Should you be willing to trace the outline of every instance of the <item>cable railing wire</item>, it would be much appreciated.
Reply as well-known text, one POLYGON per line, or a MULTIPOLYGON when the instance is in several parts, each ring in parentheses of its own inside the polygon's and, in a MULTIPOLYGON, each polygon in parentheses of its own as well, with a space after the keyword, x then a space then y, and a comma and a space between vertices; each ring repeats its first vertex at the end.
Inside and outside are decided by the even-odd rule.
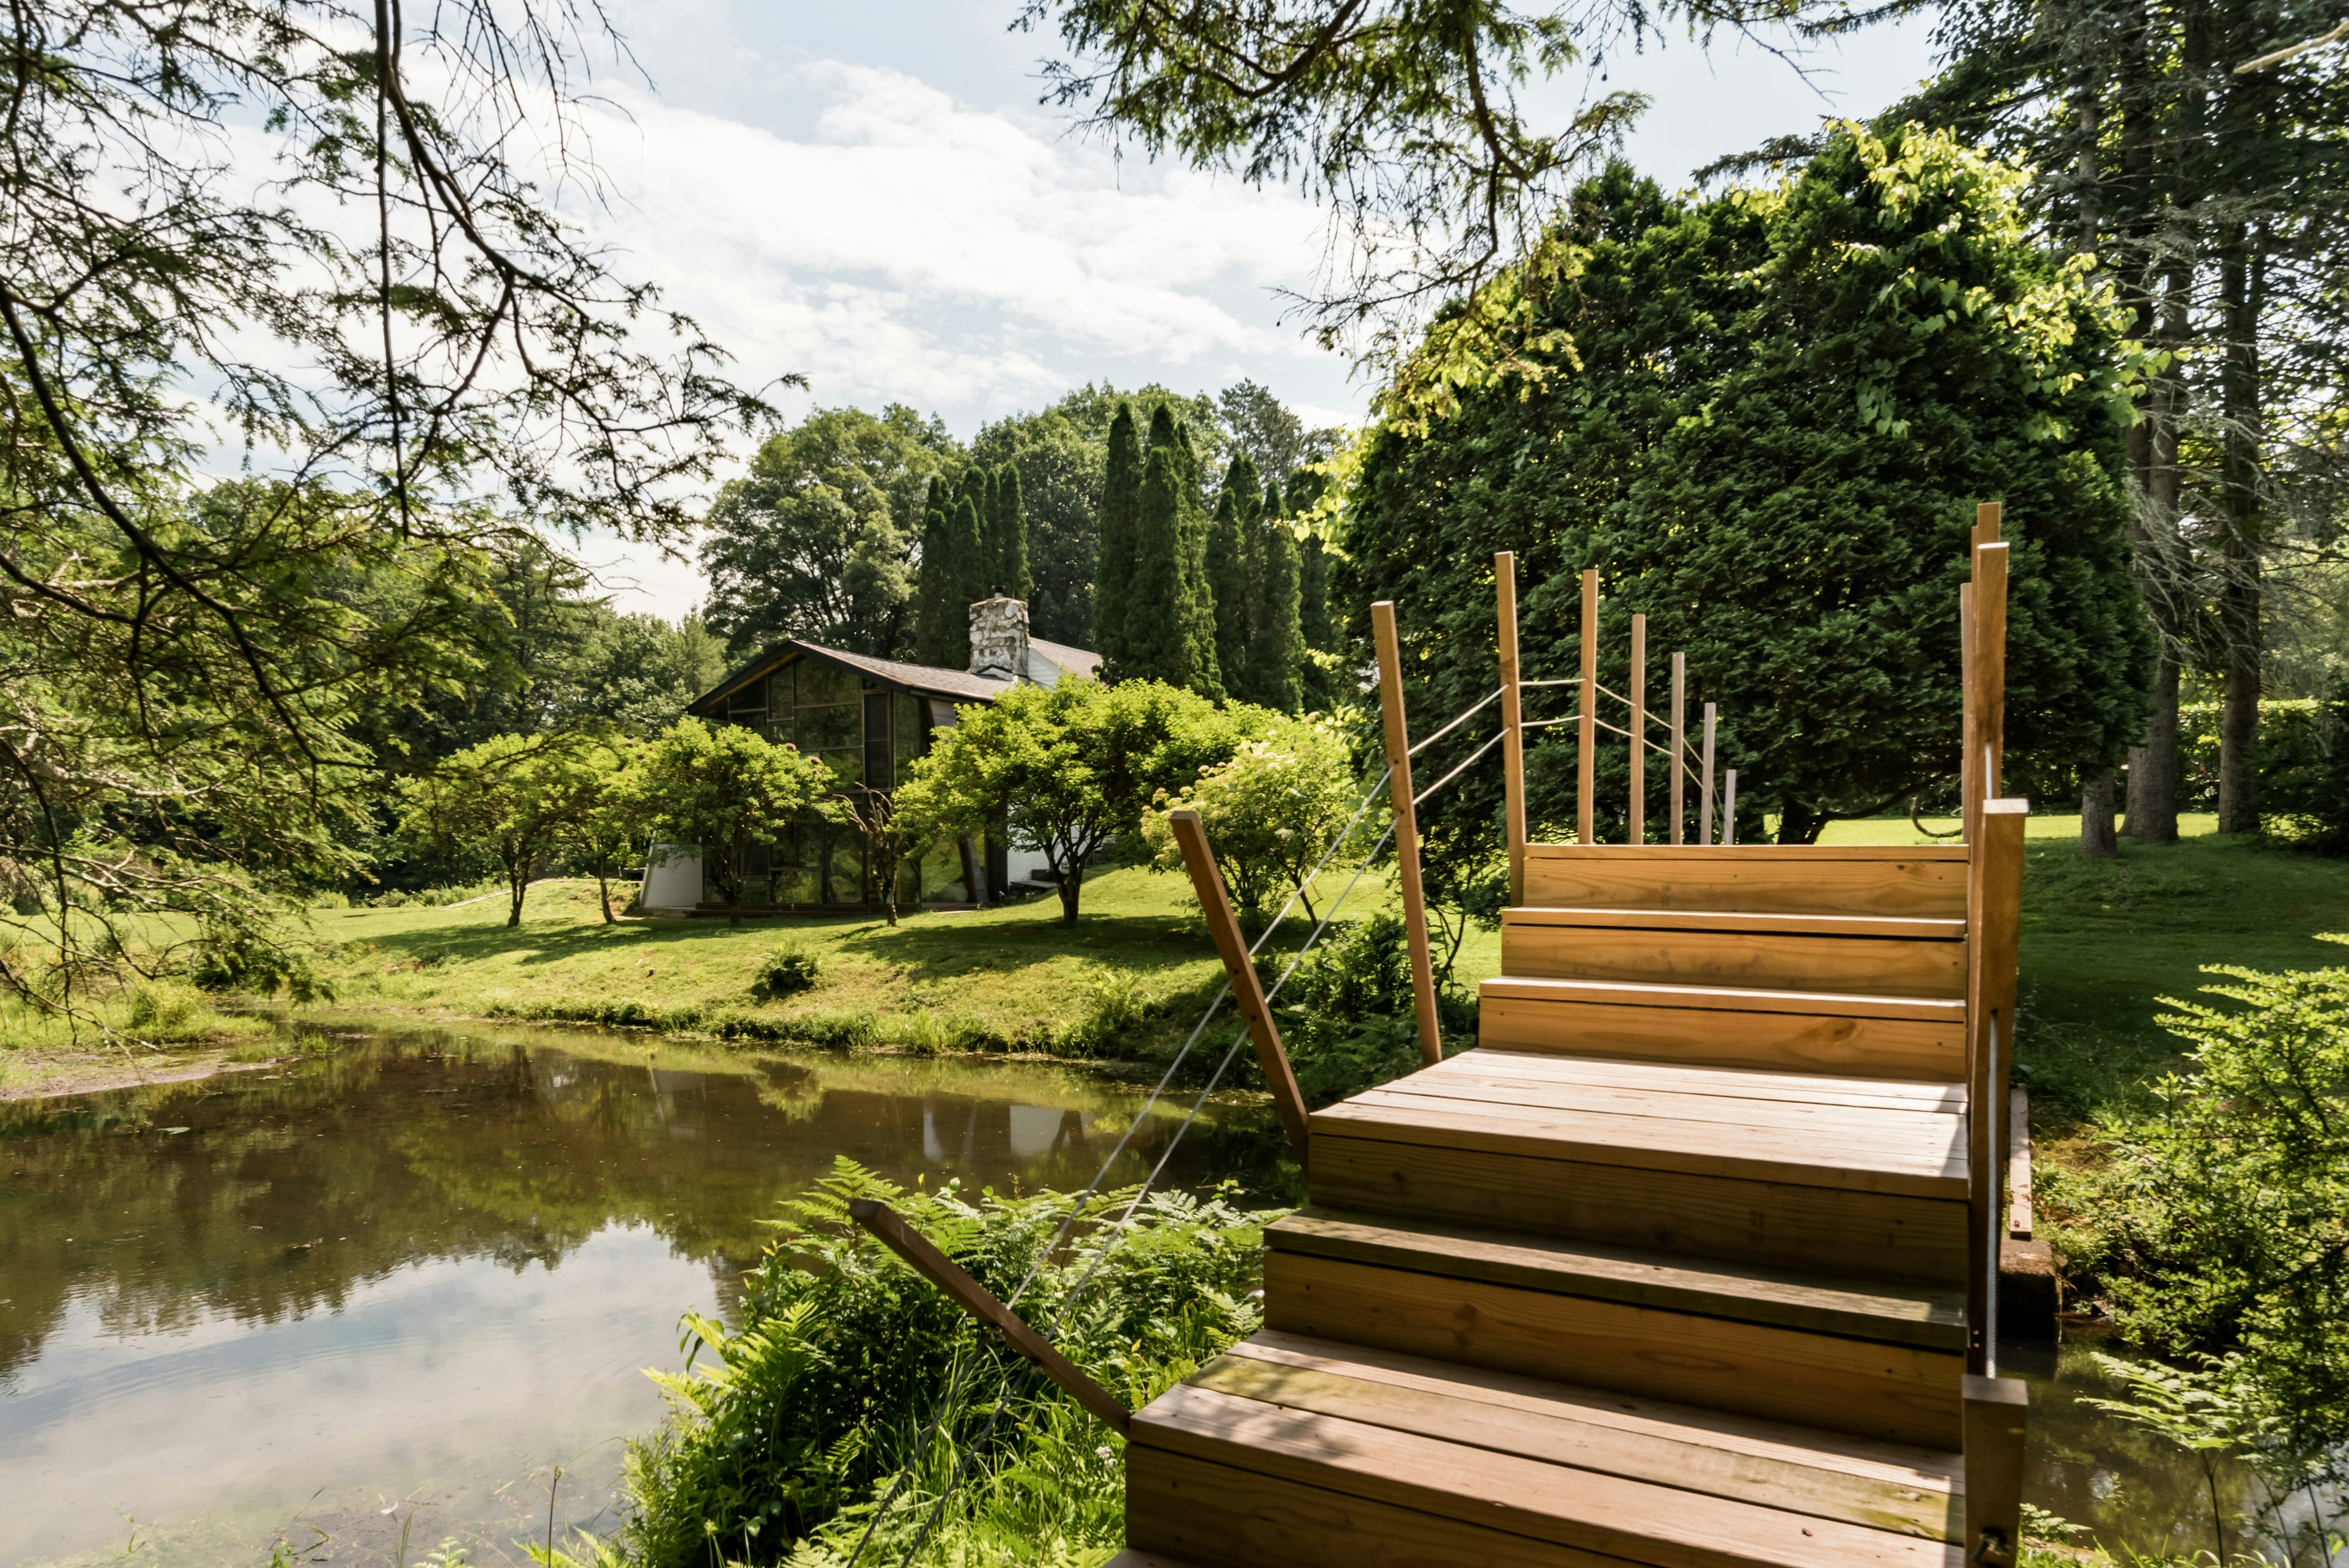
POLYGON ((1506 737, 1507 732, 1506 728, 1488 740, 1474 753, 1425 791, 1413 797, 1413 804, 1415 808, 1458 777, 1471 766, 1485 755, 1506 737))
POLYGON ((1409 746, 1406 755, 1415 756, 1423 750, 1441 740, 1503 694, 1506 688, 1497 688, 1475 704, 1464 710, 1438 730, 1409 746))

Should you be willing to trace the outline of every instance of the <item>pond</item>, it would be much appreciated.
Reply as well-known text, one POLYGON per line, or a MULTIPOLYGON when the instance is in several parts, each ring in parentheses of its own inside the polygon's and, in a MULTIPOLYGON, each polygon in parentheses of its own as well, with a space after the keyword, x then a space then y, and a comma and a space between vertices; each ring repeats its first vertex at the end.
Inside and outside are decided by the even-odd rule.
MULTIPOLYGON (((978 1060, 701 1052, 636 1035, 367 1019, 301 1029, 284 1061, 195 1082, 0 1106, 0 1564, 105 1559, 261 1563, 278 1541, 319 1563, 417 1563, 452 1536, 480 1563, 523 1562, 522 1540, 613 1522, 624 1439, 651 1429, 662 1410, 644 1367, 676 1368, 681 1313, 728 1314, 777 1206, 846 1156, 901 1182, 1018 1189, 1081 1187, 1141 1112, 1148 1085, 1049 1066, 978 1060)), ((2011 1357, 2033 1384, 2033 1501, 2116 1542, 2188 1552, 2209 1540, 2200 1469, 2184 1456, 2073 1400, 2096 1383, 2084 1347, 2011 1357)), ((1183 1137, 1163 1179, 1191 1188, 1237 1178, 1262 1201, 1292 1201, 1295 1172, 1268 1107, 1219 1102, 1183 1137)), ((1188 1096, 1148 1114, 1111 1179, 1135 1180, 1166 1151, 1188 1096)))

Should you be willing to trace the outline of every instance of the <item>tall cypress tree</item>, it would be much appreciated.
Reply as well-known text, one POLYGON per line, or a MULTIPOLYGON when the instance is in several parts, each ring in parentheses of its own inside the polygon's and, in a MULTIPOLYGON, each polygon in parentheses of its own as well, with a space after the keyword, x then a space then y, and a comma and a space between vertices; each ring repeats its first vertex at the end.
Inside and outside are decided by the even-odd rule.
POLYGON ((1256 701, 1243 678, 1249 634, 1250 586, 1247 576, 1243 530, 1250 526, 1242 518, 1236 488, 1227 482, 1221 494, 1208 531, 1205 566, 1212 599, 1219 670, 1227 676, 1226 684, 1232 695, 1244 701, 1256 701))
POLYGON ((972 484, 968 481, 947 520, 947 553, 953 593, 943 613, 948 625, 943 647, 947 656, 936 661, 947 669, 968 669, 969 661, 969 605, 989 596, 988 562, 983 535, 982 513, 972 484))
MULTIPOLYGON (((1200 673, 1189 685, 1196 691, 1220 700, 1226 693, 1216 644, 1215 600, 1207 572, 1207 536, 1211 521, 1201 499, 1203 466, 1185 421, 1169 419, 1171 434, 1168 448, 1175 461, 1183 581, 1174 610, 1184 622, 1184 637, 1196 649, 1200 673)), ((1154 438, 1159 422, 1153 417, 1154 438)))
POLYGON ((1247 685, 1249 700, 1293 714, 1304 708, 1307 658, 1300 619, 1300 559, 1297 540, 1287 520, 1268 516, 1253 526, 1261 545, 1263 564, 1257 581, 1257 619, 1247 646, 1247 685))
POLYGON ((991 488, 988 518, 988 550, 994 590, 1026 603, 1034 590, 1029 562, 1027 522, 1018 470, 1008 462, 997 469, 991 488))
POLYGON ((1152 446, 1144 462, 1137 511, 1135 558, 1128 592, 1125 676, 1195 689, 1203 672, 1202 649, 1181 607, 1185 597, 1185 539, 1180 457, 1170 443, 1152 446))
MULTIPOLYGON (((1328 598, 1328 561, 1319 535, 1308 531, 1301 544, 1300 574, 1300 618, 1307 646, 1319 651, 1336 651, 1336 637, 1328 598)), ((1300 514, 1313 506, 1323 491, 1322 476, 1302 468, 1290 474, 1286 496, 1289 511, 1300 514)))
POLYGON ((1131 404, 1120 402, 1110 425, 1102 495, 1098 524, 1098 564, 1095 585, 1095 650, 1102 656, 1107 679, 1123 679, 1128 662, 1128 592, 1135 564, 1138 508, 1143 462, 1142 446, 1131 404))
POLYGON ((957 588, 948 510, 954 504, 951 492, 942 480, 933 478, 920 533, 920 557, 916 587, 914 659, 935 666, 948 666, 953 654, 957 588))

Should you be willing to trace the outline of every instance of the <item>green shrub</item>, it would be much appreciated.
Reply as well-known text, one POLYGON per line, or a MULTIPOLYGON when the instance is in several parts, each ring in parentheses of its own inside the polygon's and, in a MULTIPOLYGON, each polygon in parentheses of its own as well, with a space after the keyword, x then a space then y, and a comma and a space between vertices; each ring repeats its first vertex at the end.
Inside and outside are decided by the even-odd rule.
MULTIPOLYGON (((1079 1201, 1062 1193, 966 1202, 954 1186, 936 1194, 908 1192, 843 1159, 808 1198, 786 1203, 774 1246, 750 1279, 738 1333, 700 1316, 688 1317, 688 1370, 657 1376, 672 1409, 660 1431, 629 1449, 627 1557, 656 1568, 696 1568, 711 1562, 823 1563, 844 1560, 879 1496, 914 1450, 945 1389, 967 1377, 969 1389, 878 1535, 885 1550, 867 1560, 895 1562, 958 1462, 970 1459, 941 1532, 965 1563, 1098 1562, 1113 1552, 1123 1522, 1123 1467, 1118 1439, 1040 1381, 1009 1395, 1023 1366, 941 1294, 847 1220, 848 1200, 867 1196, 887 1203, 999 1297, 1009 1297, 1079 1201)), ((1100 1195, 1083 1204, 1084 1240, 1043 1263, 1018 1310, 1048 1331, 1070 1309, 1056 1343, 1080 1366, 1136 1408, 1257 1324, 1246 1295, 1257 1280, 1264 1214, 1241 1210, 1229 1198, 1154 1194, 1114 1233, 1099 1223, 1122 1210, 1132 1193, 1100 1195), (1112 1235, 1114 1240, 1080 1299, 1071 1295, 1112 1235)))
POLYGON ((751 986, 754 993, 773 1000, 783 1000, 812 989, 818 981, 820 966, 815 954, 796 948, 782 948, 772 952, 762 961, 751 986))
POLYGON ((2098 1136, 2105 1162, 2084 1175, 2050 1170, 2049 1195, 2067 1221, 2057 1239, 2070 1267, 2109 1301, 2119 1325, 2136 1342, 2174 1357, 2226 1355, 2233 1386, 2256 1390, 2285 1424, 2275 1440, 2299 1454, 2339 1453, 2349 1441, 2349 968, 2272 974, 2229 966, 2204 970, 2233 982, 2204 989, 2232 1008, 2174 1001, 2159 1023, 2191 1044, 2192 1071, 2158 1079, 2152 1111, 2118 1119, 2098 1136))
MULTIPOLYGON (((1301 1091, 1310 1105, 1325 1105, 1416 1070, 1423 1063, 1416 1024, 1406 928, 1397 916, 1384 912, 1340 929, 1306 957, 1274 1005, 1284 1044, 1301 1091)), ((1447 1050, 1455 1051, 1475 1044, 1476 1007, 1464 991, 1439 981, 1439 1018, 1447 1050)))

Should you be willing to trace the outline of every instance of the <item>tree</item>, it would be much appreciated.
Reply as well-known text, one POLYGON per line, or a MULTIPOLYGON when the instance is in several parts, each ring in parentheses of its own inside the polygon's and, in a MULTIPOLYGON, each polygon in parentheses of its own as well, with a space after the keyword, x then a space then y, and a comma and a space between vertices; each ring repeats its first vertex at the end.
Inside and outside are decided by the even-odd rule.
POLYGON ((1129 598, 1138 550, 1143 451, 1130 404, 1121 403, 1109 429, 1099 530, 1099 566, 1095 587, 1096 623, 1094 644, 1112 680, 1125 678, 1129 658, 1129 598))
POLYGON ((1302 633, 1299 554, 1297 539, 1288 521, 1274 514, 1257 524, 1261 564, 1252 582, 1257 592, 1251 636, 1247 650, 1245 698, 1285 713, 1297 714, 1305 706, 1304 676, 1310 661, 1302 633))
POLYGON ((716 885, 736 927, 753 850, 781 846, 795 822, 812 816, 830 820, 836 815, 825 803, 835 782, 830 769, 790 745, 774 745, 749 728, 732 724, 711 725, 687 716, 649 746, 642 764, 640 787, 650 806, 644 823, 647 831, 674 853, 689 853, 698 845, 705 877, 716 885))
POLYGON ((1270 389, 1246 378, 1218 394, 1216 406, 1237 454, 1248 457, 1255 471, 1268 477, 1290 472, 1305 464, 1322 461, 1334 450, 1340 431, 1326 429, 1309 431, 1300 418, 1279 401, 1270 389))
MULTIPOLYGON (((1349 605, 1398 601, 1414 711, 1454 713, 1489 691, 1494 670, 1491 557, 1499 547, 1519 552, 1523 659, 1535 676, 1575 668, 1579 569, 1604 573, 1600 680, 1621 692, 1629 612, 1646 612, 1652 656, 1685 649, 1697 700, 1719 702, 1743 802, 1779 811, 1784 842, 1808 843, 1832 817, 1871 814, 1952 778, 1959 763, 1956 596, 1975 501, 2004 496, 2013 543, 2006 720, 2009 747, 2089 765, 2112 759, 2136 732, 2148 644, 2128 568, 2122 447, 2129 412, 2121 323, 2080 265, 2057 262, 2030 242, 2017 202, 2022 172, 1914 128, 1880 138, 1850 127, 1783 185, 1682 203, 1619 166, 1579 190, 1540 265, 1557 281, 1525 327, 1525 369, 1461 390, 1455 411, 1393 404, 1370 442, 1349 512, 1341 588, 1349 605)), ((1572 771, 1556 740, 1532 749, 1527 783, 1536 823, 1571 821, 1572 771)), ((1498 775, 1485 771, 1435 804, 1431 815, 1486 836, 1498 808, 1498 775)), ((1621 753, 1608 747, 1609 800, 1620 800, 1621 753)))
POLYGON ((1031 629, 1036 636, 1075 646, 1097 648, 1095 599, 1106 452, 1112 410, 1097 408, 1092 388, 1071 393, 1040 412, 996 421, 982 429, 971 445, 975 462, 1017 468, 1026 524, 1033 588, 1029 599, 1031 629))
POLYGON ((821 409, 762 443, 746 475, 722 486, 708 514, 700 560, 711 587, 705 616, 738 659, 787 637, 874 655, 899 654, 911 640, 912 546, 932 477, 954 478, 966 467, 966 454, 935 417, 926 420, 905 404, 890 404, 878 418, 855 408, 821 409))
POLYGON ((1188 490, 1185 456, 1172 441, 1152 446, 1144 462, 1138 507, 1136 559, 1127 595, 1126 662, 1121 671, 1123 678, 1162 681, 1216 697, 1224 694, 1217 662, 1213 600, 1205 580, 1204 545, 1194 555, 1192 515, 1199 510, 1195 493, 1188 490))
POLYGON ((1233 694, 1245 700, 1244 680, 1251 627, 1249 614, 1253 597, 1245 533, 1252 532, 1238 505, 1238 489, 1227 479, 1218 498, 1207 536, 1204 568, 1214 607, 1215 641, 1219 670, 1229 673, 1233 694))
POLYGON ((584 804, 578 793, 567 784, 581 745, 574 738, 495 737, 445 759, 429 774, 403 782, 405 829, 418 837, 429 837, 486 856, 496 863, 505 877, 510 897, 508 927, 520 926, 532 871, 574 821, 584 804))
POLYGON ((1316 919, 1309 880, 1357 808, 1359 798, 1347 745, 1336 730, 1315 722, 1284 718, 1272 723, 1264 738, 1243 742, 1229 760, 1201 774, 1195 784, 1154 804, 1142 821, 1143 834, 1159 870, 1181 869, 1184 862, 1168 815, 1176 809, 1196 810, 1213 847, 1221 875, 1237 909, 1252 923, 1261 923, 1273 898, 1287 888, 1297 892, 1309 921, 1316 919))
POLYGON ((614 867, 634 861, 646 848, 646 826, 649 807, 638 781, 645 744, 628 737, 598 736, 580 744, 554 751, 547 759, 550 790, 558 799, 556 836, 596 877, 603 922, 616 924, 609 883, 614 867))
POLYGON ((1084 868, 1113 836, 1139 837, 1143 813, 1160 791, 1181 789, 1231 753, 1243 737, 1247 713, 1221 711, 1197 694, 1140 678, 1108 686, 1082 679, 1064 679, 1050 689, 1021 685, 1009 690, 992 704, 964 706, 957 726, 935 732, 932 751, 914 763, 911 779, 896 793, 907 832, 920 839, 973 835, 998 822, 1007 823, 1014 843, 1043 852, 1058 881, 1065 922, 1078 919, 1084 868))
POLYGON ((1019 470, 1008 462, 994 470, 989 483, 985 553, 988 565, 987 580, 991 591, 1027 602, 1034 593, 1029 556, 1028 520, 1022 500, 1019 470))
POLYGON ((0 628, 0 867, 11 934, 53 961, 0 964, 0 984, 43 1007, 79 1004, 36 975, 117 969, 149 916, 184 916, 257 933, 273 909, 357 869, 348 831, 366 810, 375 738, 493 660, 472 639, 497 613, 486 587, 499 562, 538 547, 542 530, 677 542, 694 522, 693 492, 765 405, 726 381, 719 351, 559 213, 548 192, 593 155, 579 139, 575 72, 613 39, 580 13, 532 1, 407 17, 397 8, 248 0, 133 7, 76 0, 11 12, 4 28, 11 133, 0 142, 0 451, 5 451, 0 628), (222 486, 205 476, 243 462, 254 477, 222 486))

